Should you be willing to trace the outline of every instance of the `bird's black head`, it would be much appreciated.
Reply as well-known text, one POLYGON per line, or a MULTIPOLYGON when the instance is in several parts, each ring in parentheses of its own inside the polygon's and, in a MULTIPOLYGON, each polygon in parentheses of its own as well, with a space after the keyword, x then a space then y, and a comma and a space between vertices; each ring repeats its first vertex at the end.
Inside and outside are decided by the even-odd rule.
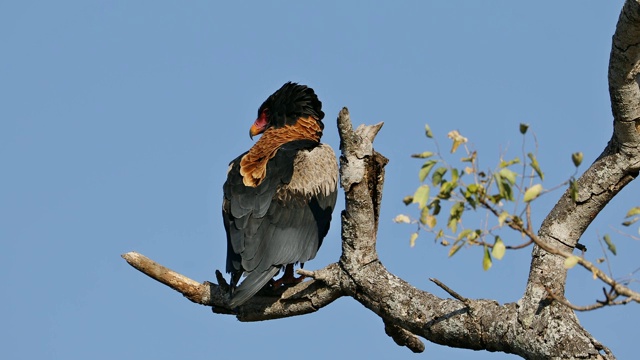
POLYGON ((322 104, 312 88, 287 81, 282 87, 267 98, 258 110, 258 115, 257 119, 251 128, 250 134, 252 137, 263 132, 269 128, 279 128, 288 125, 295 125, 299 118, 312 116, 311 117, 315 118, 322 130, 324 126, 322 122, 324 115, 323 111, 321 110, 322 104))

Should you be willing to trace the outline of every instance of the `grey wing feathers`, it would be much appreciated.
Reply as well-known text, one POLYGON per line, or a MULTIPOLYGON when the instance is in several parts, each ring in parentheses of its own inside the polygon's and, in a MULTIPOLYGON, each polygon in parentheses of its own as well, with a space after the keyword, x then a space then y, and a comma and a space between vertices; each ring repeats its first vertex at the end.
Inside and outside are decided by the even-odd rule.
POLYGON ((239 277, 244 272, 247 276, 235 290, 232 297, 232 307, 240 305, 250 298, 258 291, 285 265, 299 262, 303 263, 315 257, 322 240, 328 231, 332 211, 335 205, 337 193, 337 166, 335 155, 329 146, 303 141, 296 141, 284 145, 279 149, 275 157, 268 162, 266 178, 256 187, 248 187, 243 184, 239 171, 239 163, 240 157, 233 161, 224 188, 223 217, 228 240, 227 271, 232 273, 232 286, 239 277))
POLYGON ((251 298, 256 293, 272 278, 280 271, 280 268, 275 266, 264 272, 253 272, 247 276, 240 286, 236 288, 229 303, 230 307, 234 308, 241 305, 251 298))

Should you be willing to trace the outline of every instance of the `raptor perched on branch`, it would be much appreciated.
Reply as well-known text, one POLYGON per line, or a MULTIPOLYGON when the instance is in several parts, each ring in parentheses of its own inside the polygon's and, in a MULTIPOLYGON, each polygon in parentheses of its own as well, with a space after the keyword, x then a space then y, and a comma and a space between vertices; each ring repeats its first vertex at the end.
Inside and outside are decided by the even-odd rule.
POLYGON ((279 281, 270 282, 273 287, 299 282, 303 278, 295 278, 292 265, 302 263, 314 258, 328 230, 337 195, 338 168, 335 154, 329 145, 319 143, 323 129, 321 103, 312 89, 303 85, 287 82, 260 106, 257 119, 250 130, 250 136, 262 135, 252 148, 231 162, 224 187, 223 219, 227 237, 227 258, 226 271, 231 273, 232 290, 230 304, 232 308, 243 304, 258 292, 284 267, 285 273, 279 281), (247 277, 238 284, 243 273, 247 277))

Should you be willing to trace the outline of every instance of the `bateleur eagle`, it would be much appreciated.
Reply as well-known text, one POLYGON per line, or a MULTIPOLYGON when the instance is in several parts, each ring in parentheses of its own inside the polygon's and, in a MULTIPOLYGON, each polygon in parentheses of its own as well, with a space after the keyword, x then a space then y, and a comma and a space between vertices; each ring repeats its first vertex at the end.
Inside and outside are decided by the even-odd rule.
POLYGON ((312 88, 294 83, 287 82, 260 106, 257 119, 250 130, 250 136, 262 135, 252 148, 231 162, 223 189, 223 220, 227 236, 227 256, 226 271, 231 274, 231 292, 230 306, 234 308, 243 304, 268 283, 282 268, 286 269, 282 279, 271 284, 275 287, 288 283, 293 283, 303 280, 293 275, 293 264, 302 263, 314 258, 328 230, 337 195, 338 168, 335 154, 329 145, 319 143, 323 129, 321 104, 312 88), (247 277, 238 285, 239 280, 244 273, 247 277))

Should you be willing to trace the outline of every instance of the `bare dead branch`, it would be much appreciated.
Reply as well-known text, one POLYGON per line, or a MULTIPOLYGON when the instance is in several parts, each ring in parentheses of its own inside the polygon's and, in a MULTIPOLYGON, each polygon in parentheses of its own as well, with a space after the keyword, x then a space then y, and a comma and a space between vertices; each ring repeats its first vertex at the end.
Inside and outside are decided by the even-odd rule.
POLYGON ((257 321, 301 315, 314 312, 334 301, 342 295, 339 287, 326 285, 332 281, 340 283, 341 274, 337 264, 332 264, 321 270, 319 272, 325 275, 324 281, 304 281, 292 287, 276 291, 263 290, 248 303, 236 309, 231 309, 228 304, 228 284, 219 285, 207 282, 200 283, 159 264, 137 252, 130 252, 122 255, 129 264, 148 276, 170 287, 183 295, 194 303, 212 307, 213 313, 226 314, 235 314, 240 321, 257 321))
POLYGON ((121 256, 132 266, 152 278, 164 284, 181 293, 192 302, 203 305, 213 305, 211 290, 209 286, 197 282, 155 262, 143 255, 136 252, 129 252, 121 256))
POLYGON ((431 281, 447 292, 449 294, 456 299, 466 304, 469 302, 469 299, 463 297, 443 283, 441 282, 437 279, 433 278, 429 278, 430 282, 431 281))

